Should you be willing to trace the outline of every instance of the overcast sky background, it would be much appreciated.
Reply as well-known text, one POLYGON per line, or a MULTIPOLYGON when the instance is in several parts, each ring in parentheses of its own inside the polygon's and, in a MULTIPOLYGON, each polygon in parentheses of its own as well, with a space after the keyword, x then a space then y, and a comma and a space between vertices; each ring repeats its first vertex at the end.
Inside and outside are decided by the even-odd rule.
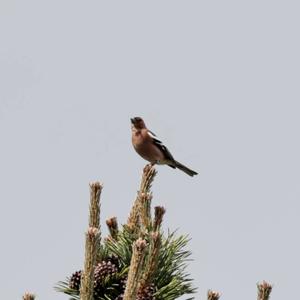
POLYGON ((165 228, 176 229, 192 238, 189 245, 194 259, 189 269, 199 291, 195 299, 204 299, 208 288, 220 291, 224 300, 256 298, 256 283, 264 279, 274 284, 273 300, 292 299, 299 288, 300 251, 299 230, 300 165, 299 118, 300 106, 299 1, 150 1, 25 1, 1 0, 0 5, 0 232, 1 239, 0 272, 0 290, 2 299, 19 299, 26 290, 35 292, 40 300, 69 299, 53 290, 54 284, 82 267, 84 234, 87 226, 90 181, 99 180, 104 184, 101 218, 104 232, 106 218, 116 215, 121 223, 125 222, 137 190, 144 161, 133 151, 130 141, 130 116, 143 116, 148 125, 165 143, 177 159, 198 171, 201 175, 192 178, 181 172, 165 167, 158 167, 158 174, 153 187, 155 205, 164 205, 167 209, 165 228))

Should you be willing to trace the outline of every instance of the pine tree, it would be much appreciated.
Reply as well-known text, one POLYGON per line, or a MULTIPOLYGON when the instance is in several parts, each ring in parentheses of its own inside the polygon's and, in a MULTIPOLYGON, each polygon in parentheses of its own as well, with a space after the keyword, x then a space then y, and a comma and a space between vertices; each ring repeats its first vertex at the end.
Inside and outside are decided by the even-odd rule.
POLYGON ((87 299, 100 300, 174 300, 183 295, 191 295, 189 299, 195 299, 191 296, 196 290, 192 285, 192 280, 186 270, 191 253, 186 248, 189 240, 188 236, 177 235, 177 231, 164 233, 161 228, 165 209, 159 206, 154 208, 154 217, 151 216, 151 204, 152 200, 151 185, 157 173, 152 165, 148 165, 143 169, 142 181, 127 222, 119 229, 116 216, 106 221, 110 234, 100 244, 100 196, 102 187, 99 183, 91 184, 90 227, 97 230, 98 239, 92 238, 87 232, 86 247, 86 264, 89 271, 81 270, 75 272, 64 281, 59 282, 55 289, 73 297, 70 299, 82 299, 86 296, 82 296, 84 272, 89 272, 91 282, 89 286, 87 299), (92 258, 87 253, 97 249, 92 258))
MULTIPOLYGON (((100 197, 103 186, 98 182, 90 183, 90 204, 89 227, 86 233, 84 268, 73 273, 63 281, 57 283, 56 290, 71 296, 70 300, 174 300, 184 295, 190 297, 185 300, 194 299, 193 295, 196 290, 192 284, 192 280, 186 270, 187 264, 190 260, 191 253, 186 248, 189 240, 188 236, 178 235, 176 231, 164 233, 161 228, 163 217, 166 211, 162 206, 154 207, 154 217, 151 216, 151 207, 152 195, 150 189, 156 172, 153 166, 147 165, 144 169, 141 184, 127 222, 119 229, 117 218, 113 217, 106 221, 109 231, 109 235, 101 241, 100 214, 100 197)), ((269 300, 272 289, 272 285, 264 281, 257 284, 257 300, 269 300)), ((207 300, 216 300, 220 299, 220 293, 208 289, 207 300)), ((35 294, 27 292, 23 295, 23 300, 35 300, 35 294)))

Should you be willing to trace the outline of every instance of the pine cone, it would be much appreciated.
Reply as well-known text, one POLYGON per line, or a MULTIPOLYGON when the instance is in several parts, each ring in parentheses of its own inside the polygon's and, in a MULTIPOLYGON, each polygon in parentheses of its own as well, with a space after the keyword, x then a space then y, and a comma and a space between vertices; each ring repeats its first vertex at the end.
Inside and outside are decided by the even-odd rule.
MULTIPOLYGON (((94 275, 94 298, 96 299, 103 296, 107 290, 108 284, 104 281, 109 277, 114 277, 118 273, 119 267, 119 261, 117 256, 112 256, 107 258, 103 261, 97 264, 95 268, 94 275)), ((80 285, 81 281, 82 271, 77 271, 70 276, 69 283, 69 287, 74 290, 79 291, 80 289, 80 285)), ((113 279, 113 282, 114 286, 120 293, 124 291, 126 283, 127 278, 117 279, 118 280, 113 279)))
POLYGON ((80 286, 81 282, 82 271, 80 270, 81 271, 77 271, 72 274, 69 281, 69 286, 70 288, 78 291, 80 290, 80 286))
POLYGON ((116 266, 119 271, 120 266, 120 262, 118 257, 116 255, 112 255, 108 257, 104 260, 108 262, 109 261, 116 266))
POLYGON ((116 265, 109 260, 105 261, 99 262, 95 269, 94 276, 96 282, 103 281, 107 276, 111 276, 115 275, 118 271, 118 269, 116 265))
POLYGON ((95 269, 94 276, 94 298, 97 299, 97 297, 103 296, 104 290, 105 292, 104 282, 105 278, 114 276, 117 274, 118 270, 117 266, 110 260, 99 262, 95 269))

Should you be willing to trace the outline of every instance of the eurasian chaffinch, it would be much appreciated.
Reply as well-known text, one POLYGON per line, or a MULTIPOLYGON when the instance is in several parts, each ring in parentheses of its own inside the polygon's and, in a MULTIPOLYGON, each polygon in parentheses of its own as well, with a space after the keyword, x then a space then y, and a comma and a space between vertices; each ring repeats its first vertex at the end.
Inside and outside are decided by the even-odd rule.
POLYGON ((160 140, 158 140, 155 134, 149 130, 147 128, 142 118, 139 117, 131 118, 132 127, 131 125, 132 133, 132 142, 133 146, 137 153, 152 164, 165 164, 173 168, 177 168, 181 170, 187 174, 191 176, 197 175, 198 173, 192 170, 175 160, 172 155, 167 148, 160 140))

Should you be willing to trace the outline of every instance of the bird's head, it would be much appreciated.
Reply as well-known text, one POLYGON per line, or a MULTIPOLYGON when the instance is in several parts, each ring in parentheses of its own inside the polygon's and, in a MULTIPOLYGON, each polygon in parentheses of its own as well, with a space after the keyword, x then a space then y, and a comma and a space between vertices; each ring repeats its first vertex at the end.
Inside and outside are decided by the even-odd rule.
POLYGON ((146 128, 145 124, 142 118, 140 117, 133 117, 135 118, 131 118, 131 121, 132 127, 138 130, 141 129, 146 128))

